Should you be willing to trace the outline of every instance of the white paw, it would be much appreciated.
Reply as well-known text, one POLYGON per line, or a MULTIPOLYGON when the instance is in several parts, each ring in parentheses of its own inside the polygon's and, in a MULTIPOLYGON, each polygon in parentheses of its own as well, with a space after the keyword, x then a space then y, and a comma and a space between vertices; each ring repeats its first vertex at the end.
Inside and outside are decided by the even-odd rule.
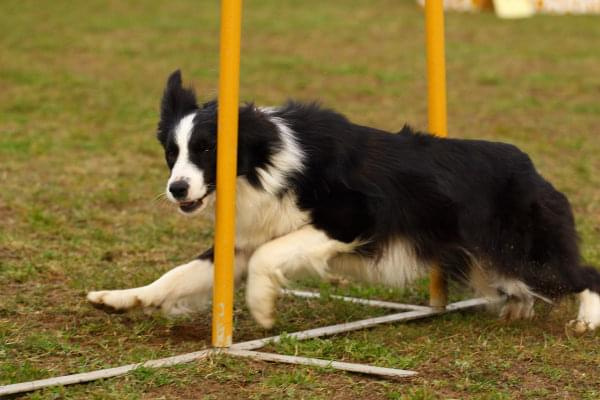
POLYGON ((252 313, 252 315, 258 324, 262 326, 265 329, 271 329, 273 326, 275 322, 275 317, 274 319, 273 311, 255 310, 252 313))
POLYGON ((572 331, 576 334, 582 334, 593 331, 599 326, 589 321, 577 319, 569 321, 566 325, 566 328, 572 331))
POLYGON ((193 293, 192 295, 184 296, 177 292, 171 292, 166 296, 162 290, 156 290, 151 286, 121 290, 110 290, 89 292, 86 299, 96 307, 106 311, 121 312, 130 310, 136 308, 142 308, 146 314, 151 314, 156 311, 160 310, 164 316, 170 317, 187 315, 199 312, 205 310, 210 302, 209 293, 193 293))
POLYGON ((111 309, 117 311, 125 311, 133 308, 140 307, 148 308, 150 304, 142 298, 139 290, 133 289, 129 289, 125 290, 114 290, 94 291, 87 293, 87 300, 97 307, 111 309))
POLYGON ((263 328, 268 329, 273 327, 275 320, 274 315, 275 301, 280 288, 270 279, 264 275, 256 276, 257 275, 248 277, 248 284, 246 292, 246 302, 251 314, 258 324, 260 324, 263 328))
POLYGON ((571 329, 576 333, 580 334, 594 330, 600 326, 600 295, 587 289, 580 293, 580 305, 578 315, 576 320, 570 321, 566 326, 571 329))
POLYGON ((510 298, 504 305, 501 310, 500 314, 500 318, 510 321, 522 319, 529 319, 533 318, 535 314, 534 309, 534 301, 531 299, 520 299, 510 298))

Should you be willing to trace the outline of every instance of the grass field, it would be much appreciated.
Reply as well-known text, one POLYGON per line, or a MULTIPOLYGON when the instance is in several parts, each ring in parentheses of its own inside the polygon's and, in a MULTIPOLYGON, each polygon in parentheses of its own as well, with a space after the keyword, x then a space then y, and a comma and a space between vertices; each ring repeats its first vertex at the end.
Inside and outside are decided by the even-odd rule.
MULTIPOLYGON (((218 2, 178 1, 127 2, 90 0, 85 2, 4 0, 0 3, 0 342, 0 385, 129 363, 201 349, 210 343, 210 315, 172 321, 139 313, 109 315, 90 307, 83 298, 89 289, 128 287, 147 283, 174 266, 189 260, 210 244, 212 229, 207 219, 185 220, 171 207, 154 199, 163 190, 167 172, 160 147, 154 138, 158 103, 166 75, 179 66, 203 99, 217 94, 218 2)), ((251 362, 219 356, 197 363, 160 370, 142 369, 124 377, 77 386, 44 390, 24 396, 31 399, 78 398, 186 398, 425 399, 448 398, 507 399, 600 398, 600 335, 570 336, 563 325, 576 314, 576 304, 569 298, 553 308, 540 306, 533 322, 506 323, 487 313, 462 313, 414 323, 390 325, 326 339, 303 342, 285 341, 271 351, 418 370, 418 378, 393 381, 316 369, 251 362)), ((600 20, 596 17, 538 17, 521 21, 502 21, 489 14, 447 14, 447 41, 450 135, 460 137, 500 140, 514 143, 530 153, 541 172, 572 199, 586 261, 600 266, 600 20)), ((281 2, 274 0, 253 0, 245 3, 241 94, 244 99, 274 105, 288 98, 318 99, 361 123, 396 131, 406 122, 420 129, 426 129, 426 91, 422 11, 412 1, 366 0, 281 2)), ((383 311, 327 300, 288 300, 278 302, 279 319, 272 333, 287 332, 375 315, 383 311)), ((404 291, 354 286, 340 288, 320 287, 324 292, 337 291, 400 301, 427 302, 426 282, 404 291)), ((252 321, 239 300, 235 311, 237 341, 268 335, 252 321)))

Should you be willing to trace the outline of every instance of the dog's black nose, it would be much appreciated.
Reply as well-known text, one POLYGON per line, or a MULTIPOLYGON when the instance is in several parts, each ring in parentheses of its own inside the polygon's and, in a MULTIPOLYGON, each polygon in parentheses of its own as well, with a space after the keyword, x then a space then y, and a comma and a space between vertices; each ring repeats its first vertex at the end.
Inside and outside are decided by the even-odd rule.
POLYGON ((174 182, 169 185, 169 190, 175 199, 184 199, 186 198, 189 187, 189 185, 186 181, 182 180, 179 180, 174 182))

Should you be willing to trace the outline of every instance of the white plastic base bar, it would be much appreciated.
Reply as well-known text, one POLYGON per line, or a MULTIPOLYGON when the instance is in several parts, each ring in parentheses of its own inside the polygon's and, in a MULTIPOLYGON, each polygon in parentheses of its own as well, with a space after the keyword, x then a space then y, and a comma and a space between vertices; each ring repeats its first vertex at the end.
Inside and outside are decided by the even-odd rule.
MULTIPOLYGON (((203 358, 217 351, 217 349, 207 349, 191 353, 117 367, 82 373, 15 384, 0 386, 0 396, 26 392, 52 386, 76 384, 123 375, 137 368, 143 367, 148 368, 156 368, 191 362, 203 358)), ((449 304, 444 311, 426 307, 422 310, 415 310, 324 327, 291 333, 284 336, 302 340, 326 336, 372 327, 379 324, 413 320, 454 311, 485 305, 489 303, 487 299, 472 299, 449 304)), ((228 351, 249 350, 259 349, 270 343, 276 343, 282 339, 282 334, 271 337, 233 344, 228 351)))
POLYGON ((122 366, 83 373, 69 375, 45 379, 3 386, 0 386, 0 397, 13 394, 32 391, 52 386, 67 385, 89 382, 91 381, 123 375, 137 368, 143 367, 150 368, 157 368, 164 367, 191 362, 205 357, 214 351, 213 348, 176 356, 153 360, 141 363, 130 364, 122 366))
MULTIPOLYGON (((303 340, 320 337, 334 335, 340 333, 369 328, 384 323, 401 322, 424 318, 431 316, 490 304, 488 299, 481 298, 477 298, 449 304, 445 309, 427 308, 426 310, 416 311, 409 311, 345 323, 285 334, 285 336, 294 338, 298 340, 303 340)), ((259 348, 270 343, 277 343, 283 337, 279 335, 236 344, 231 348, 250 350, 259 348)))
POLYGON ((417 372, 413 371, 390 368, 379 367, 363 364, 342 362, 311 358, 296 356, 282 355, 270 353, 233 349, 222 351, 227 354, 259 360, 273 362, 301 365, 314 366, 325 368, 330 368, 349 372, 376 375, 388 377, 409 377, 417 375, 417 372))
MULTIPOLYGON (((337 295, 330 295, 331 298, 342 300, 348 302, 371 306, 399 310, 429 310, 431 307, 425 306, 384 301, 357 298, 337 295)), ((283 289, 282 293, 298 297, 309 298, 320 298, 320 294, 316 292, 287 289, 283 289)))

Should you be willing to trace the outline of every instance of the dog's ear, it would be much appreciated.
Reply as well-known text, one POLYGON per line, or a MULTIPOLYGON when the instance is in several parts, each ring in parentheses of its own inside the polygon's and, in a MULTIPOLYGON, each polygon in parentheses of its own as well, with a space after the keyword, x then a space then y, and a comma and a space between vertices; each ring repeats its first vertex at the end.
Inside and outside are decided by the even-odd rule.
POLYGON ((161 142, 166 139, 166 135, 168 131, 177 120, 186 115, 192 112, 198 108, 196 97, 193 88, 184 88, 182 85, 182 78, 180 70, 176 70, 168 78, 161 102, 161 113, 158 131, 158 137, 161 142))

